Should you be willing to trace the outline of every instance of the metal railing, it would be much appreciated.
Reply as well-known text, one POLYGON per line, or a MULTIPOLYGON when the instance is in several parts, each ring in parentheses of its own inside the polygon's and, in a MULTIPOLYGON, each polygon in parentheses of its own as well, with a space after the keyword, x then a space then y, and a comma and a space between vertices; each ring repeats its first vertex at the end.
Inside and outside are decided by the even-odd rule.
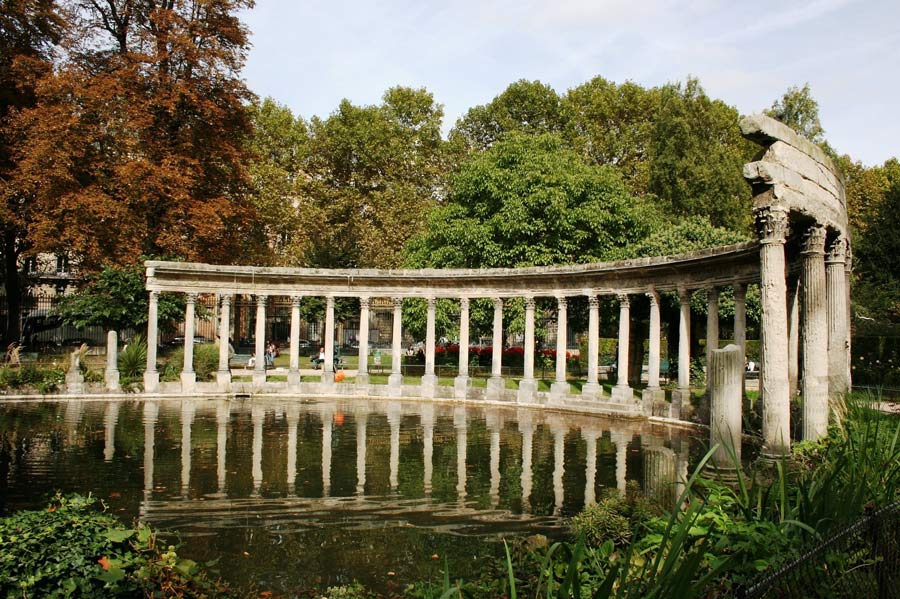
POLYGON ((810 547, 799 556, 773 572, 767 572, 751 584, 738 591, 737 598, 744 599, 801 597, 886 599, 900 597, 900 500, 886 507, 869 513, 853 524, 834 533, 824 540, 810 547))

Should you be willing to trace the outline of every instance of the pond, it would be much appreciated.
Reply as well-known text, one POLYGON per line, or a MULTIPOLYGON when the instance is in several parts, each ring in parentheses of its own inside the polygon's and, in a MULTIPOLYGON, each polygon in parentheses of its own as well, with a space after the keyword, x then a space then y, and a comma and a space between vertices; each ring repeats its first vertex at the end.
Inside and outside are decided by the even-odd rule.
POLYGON ((621 489, 634 480, 648 493, 670 502, 688 471, 693 443, 687 432, 634 421, 565 414, 523 408, 377 400, 325 401, 259 397, 251 399, 211 399, 31 402, 0 402, 0 511, 42 507, 55 490, 96 494, 127 521, 138 517, 165 531, 177 531, 183 555, 202 562, 218 558, 220 571, 227 581, 290 596, 306 589, 358 581, 379 591, 403 586, 411 581, 436 577, 447 558, 453 576, 471 576, 486 555, 501 552, 503 536, 541 534, 553 537, 563 535, 566 518, 611 489, 621 489))

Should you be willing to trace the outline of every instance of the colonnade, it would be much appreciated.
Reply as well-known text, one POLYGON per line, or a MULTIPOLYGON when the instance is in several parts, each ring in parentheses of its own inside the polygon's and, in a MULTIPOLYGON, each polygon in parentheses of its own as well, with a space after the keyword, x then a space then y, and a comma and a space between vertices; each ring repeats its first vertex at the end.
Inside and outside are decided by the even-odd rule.
MULTIPOLYGON (((298 470, 297 456, 299 419, 302 412, 312 410, 321 421, 321 473, 322 497, 332 496, 333 442, 336 408, 334 404, 327 402, 305 407, 290 401, 279 410, 287 425, 286 464, 285 477, 288 497, 293 496, 298 470)), ((380 410, 373 411, 362 402, 350 411, 355 420, 356 456, 356 484, 354 494, 362 498, 366 495, 368 455, 367 426, 370 415, 381 413, 387 417, 389 428, 389 486, 392 492, 398 492, 401 441, 400 422, 403 411, 399 402, 390 401, 380 410)), ((665 447, 660 438, 643 435, 639 437, 644 456, 642 484, 648 491, 668 498, 677 496, 688 458, 687 442, 675 440, 672 448, 665 447)), ((543 420, 553 438, 553 463, 552 480, 555 512, 561 510, 565 500, 564 476, 566 471, 565 442, 573 426, 564 416, 555 415, 543 420)), ((516 415, 518 432, 521 436, 521 473, 519 482, 523 511, 528 512, 534 483, 534 444, 538 426, 529 411, 516 415)), ((451 413, 456 446, 456 501, 463 508, 468 498, 467 476, 469 467, 468 444, 469 418, 465 407, 457 406, 451 413)), ((515 434, 504 426, 504 415, 487 410, 484 415, 489 438, 490 505, 496 508, 500 502, 500 486, 504 475, 500 467, 501 435, 515 434)), ((227 442, 232 426, 232 404, 227 400, 218 400, 215 406, 216 445, 216 491, 211 495, 225 498, 227 494, 227 442)), ((262 401, 250 405, 252 433, 251 454, 252 497, 259 497, 265 480, 263 456, 266 416, 273 408, 262 401)), ((196 400, 183 400, 180 407, 180 440, 181 446, 180 495, 190 498, 192 466, 192 432, 195 425, 196 400)), ((600 424, 574 425, 586 445, 584 501, 588 504, 597 502, 598 442, 605 434, 600 424)), ((154 465, 159 405, 153 401, 146 401, 142 408, 144 431, 144 491, 148 498, 155 489, 154 465)), ((435 414, 432 405, 424 405, 418 412, 422 435, 423 487, 425 496, 430 497, 433 489, 435 414)), ((628 478, 627 454, 636 437, 624 427, 607 431, 609 440, 615 447, 615 486, 620 491, 625 492, 628 478)), ((105 442, 104 455, 108 462, 115 454, 114 440, 118 417, 117 402, 109 402, 104 417, 105 442)))
MULTIPOLYGON (((632 294, 620 293, 614 295, 619 306, 618 323, 617 378, 610 400, 620 403, 634 403, 638 398, 629 383, 629 350, 632 294)), ((643 399, 662 400, 664 395, 660 385, 661 337, 660 294, 653 286, 643 292, 649 299, 649 355, 647 387, 642 394, 643 399)), ((549 396, 550 400, 567 398, 571 393, 567 369, 568 326, 567 307, 572 295, 557 295, 557 304, 555 372, 549 396)), ((600 294, 586 290, 589 309, 587 374, 580 396, 599 400, 604 395, 599 379, 599 350, 600 294)), ((532 402, 538 398, 535 374, 535 295, 524 295, 525 312, 523 370, 516 395, 519 402, 532 402)), ((690 395, 690 300, 692 289, 682 286, 677 289, 680 304, 678 374, 676 397, 687 403, 690 395)), ((485 395, 486 399, 502 399, 506 388, 502 365, 504 343, 503 312, 506 298, 493 296, 493 341, 491 369, 485 395)), ((436 336, 436 296, 427 296, 424 374, 421 378, 419 397, 434 397, 437 389, 435 362, 436 336)), ((465 399, 471 390, 469 355, 469 307, 472 297, 462 296, 460 302, 459 366, 454 382, 454 397, 465 399)), ((398 396, 402 393, 402 363, 403 349, 402 326, 402 297, 394 297, 389 395, 398 396)), ((193 318, 197 295, 189 292, 186 297, 186 322, 184 340, 184 363, 181 377, 182 391, 191 392, 197 386, 192 364, 194 337, 193 318)), ((325 354, 320 381, 329 385, 335 382, 334 346, 335 326, 335 295, 326 295, 324 339, 325 354)), ((256 324, 254 385, 264 385, 266 381, 264 353, 266 345, 265 326, 268 295, 256 295, 256 324)), ((288 387, 296 387, 300 382, 299 340, 301 295, 293 295, 290 327, 288 387)), ((358 385, 368 385, 370 296, 360 296, 360 306, 358 385)), ((716 349, 718 342, 718 287, 708 287, 707 349, 716 349)), ((734 331, 742 346, 746 336, 745 283, 732 283, 736 303, 734 331)), ((227 343, 220 343, 217 382, 224 391, 232 383, 227 343)), ((232 295, 220 295, 219 339, 229 339, 232 295)), ((146 384, 149 391, 158 385, 155 352, 148 351, 146 384)), ((157 338, 157 324, 153 318, 157 312, 158 292, 151 292, 148 330, 149 338, 157 338)))

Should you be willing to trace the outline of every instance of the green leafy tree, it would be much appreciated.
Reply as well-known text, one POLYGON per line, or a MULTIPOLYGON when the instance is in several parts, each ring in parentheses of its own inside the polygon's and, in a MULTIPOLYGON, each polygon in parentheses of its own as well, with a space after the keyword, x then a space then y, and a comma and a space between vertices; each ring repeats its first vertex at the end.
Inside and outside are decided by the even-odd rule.
MULTIPOLYGON (((146 330, 148 318, 149 295, 145 288, 144 270, 140 265, 121 267, 106 267, 96 275, 89 277, 84 285, 78 292, 64 297, 54 311, 65 323, 79 328, 94 325, 123 333, 127 328, 139 332, 146 330)), ((174 330, 175 323, 184 320, 185 300, 181 294, 161 293, 158 302, 158 321, 160 329, 166 331, 174 330)))
POLYGON ((675 217, 706 216, 713 225, 738 230, 749 230, 751 217, 750 203, 751 191, 742 175, 742 167, 755 153, 754 145, 742 138, 738 125, 739 116, 737 110, 721 101, 709 99, 697 79, 689 78, 685 84, 669 85, 661 89, 660 107, 653 133, 653 154, 649 176, 649 190, 659 198, 666 213, 675 217))
POLYGON ((803 87, 791 86, 780 99, 775 101, 771 107, 765 111, 766 114, 784 123, 811 141, 818 143, 825 143, 824 130, 820 122, 818 102, 813 98, 808 82, 803 87))

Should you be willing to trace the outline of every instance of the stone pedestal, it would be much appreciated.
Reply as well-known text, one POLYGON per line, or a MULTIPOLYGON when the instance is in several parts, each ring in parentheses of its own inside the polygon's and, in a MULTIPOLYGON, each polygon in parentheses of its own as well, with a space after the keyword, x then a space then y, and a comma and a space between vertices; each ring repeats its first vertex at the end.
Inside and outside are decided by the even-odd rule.
POLYGON ((713 350, 709 352, 710 362, 708 373, 708 381, 710 396, 710 445, 718 447, 712 457, 712 463, 716 468, 724 470, 734 470, 739 467, 741 455, 742 415, 742 384, 743 356, 740 347, 732 344, 720 350, 713 350))
POLYGON ((107 358, 105 374, 105 381, 107 390, 112 391, 120 391, 120 375, 117 364, 118 358, 118 343, 116 331, 109 331, 107 337, 107 358))
POLYGON ((393 397, 400 397, 402 394, 402 389, 403 379, 402 374, 396 373, 392 373, 388 379, 388 396, 393 397))
POLYGON ((536 379, 530 378, 532 379, 524 379, 520 381, 517 393, 517 402, 522 403, 531 403, 535 402, 538 387, 536 379))
POLYGON ((216 376, 216 380, 219 390, 225 392, 230 391, 231 387, 232 378, 230 370, 225 371, 217 371, 216 376))
POLYGON ((457 399, 466 399, 470 388, 471 388, 471 378, 467 375, 460 375, 454 378, 454 397, 457 399))
POLYGON ((600 384, 595 382, 596 383, 585 383, 582 387, 581 393, 583 398, 588 399, 600 399, 603 394, 603 389, 600 384))
POLYGON ((611 398, 614 402, 623 403, 634 403, 634 391, 629 385, 617 385, 612 389, 611 398))
POLYGON ((565 382, 556 381, 551 384, 550 393, 550 400, 561 400, 565 399, 568 395, 571 389, 569 383, 565 382))
POLYGON ((498 376, 493 376, 487 380, 486 397, 488 399, 497 400, 502 398, 503 391, 505 390, 505 379, 498 376))
POLYGON ((159 387, 159 371, 154 371, 150 372, 144 372, 144 391, 148 393, 153 393, 158 391, 159 387))
POLYGON ((438 380, 436 375, 432 374, 426 374, 421 379, 421 397, 434 397, 438 380))
POLYGON ((66 382, 66 391, 70 394, 79 394, 84 393, 85 389, 84 384, 84 378, 80 371, 81 370, 74 370, 70 369, 65 378, 66 382))
POLYGON ((255 370, 252 375, 252 382, 254 386, 260 386, 265 385, 266 381, 266 375, 265 371, 260 372, 255 370))
POLYGON ((194 391, 196 387, 196 373, 192 371, 190 372, 182 372, 181 375, 182 391, 186 393, 194 391))
POLYGON ((370 382, 370 375, 367 373, 358 373, 356 377, 355 377, 357 385, 368 385, 370 382))

